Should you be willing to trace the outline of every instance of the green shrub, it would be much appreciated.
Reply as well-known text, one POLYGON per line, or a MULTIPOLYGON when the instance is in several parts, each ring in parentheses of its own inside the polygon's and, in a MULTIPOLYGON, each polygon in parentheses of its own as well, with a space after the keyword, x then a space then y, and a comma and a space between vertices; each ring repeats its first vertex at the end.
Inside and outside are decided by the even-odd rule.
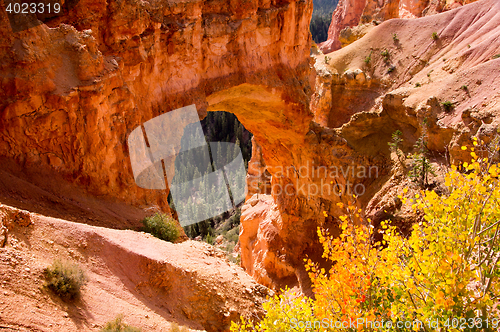
POLYGON ((437 32, 433 32, 432 35, 432 39, 434 40, 438 40, 439 38, 439 34, 438 36, 437 32))
POLYGON ((500 58, 500 54, 497 54, 493 56, 493 59, 497 59, 500 58))
POLYGON ((418 81, 415 85, 416 88, 421 87, 421 83, 419 82, 418 81))
POLYGON ((388 50, 386 48, 385 50, 381 52, 381 54, 385 59, 386 60, 389 58, 390 54, 388 50))
POLYGON ((154 236, 163 240, 171 242, 175 242, 179 238, 180 234, 180 230, 177 226, 177 222, 171 217, 165 214, 158 213, 150 217, 146 217, 143 221, 144 228, 143 229, 145 232, 150 233, 154 236))
POLYGON ((205 242, 211 245, 214 245, 215 244, 215 240, 216 238, 210 233, 208 233, 204 239, 205 242))
POLYGON ((390 66, 387 71, 387 73, 391 73, 395 71, 396 67, 393 65, 394 66, 390 66))
POLYGON ((446 102, 442 102, 442 104, 446 112, 448 112, 452 110, 454 106, 454 104, 450 101, 444 101, 446 102))
POLYGON ((56 259, 52 264, 44 270, 45 281, 44 286, 52 291, 62 299, 65 300, 73 300, 79 297, 81 293, 81 289, 86 282, 86 277, 82 269, 76 264, 67 261, 63 261, 56 259))
POLYGON ((225 240, 232 242, 237 243, 239 238, 240 225, 239 227, 239 225, 237 226, 226 233, 224 237, 227 239, 225 240))
POLYGON ((366 64, 368 65, 371 61, 372 50, 369 55, 364 59, 365 64, 366 64))
POLYGON ((122 322, 123 319, 123 315, 118 315, 113 321, 106 323, 106 325, 99 331, 102 332, 141 332, 142 330, 138 328, 130 326, 122 322))
POLYGON ((463 85, 461 88, 462 90, 467 91, 468 91, 468 86, 467 85, 463 85))
POLYGON ((396 33, 393 34, 393 39, 394 43, 398 43, 399 41, 399 39, 396 33))

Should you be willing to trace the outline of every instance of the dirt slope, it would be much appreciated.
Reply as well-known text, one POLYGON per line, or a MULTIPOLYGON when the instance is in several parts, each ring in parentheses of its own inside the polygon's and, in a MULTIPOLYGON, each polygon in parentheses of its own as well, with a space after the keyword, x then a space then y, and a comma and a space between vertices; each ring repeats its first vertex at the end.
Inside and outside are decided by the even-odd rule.
POLYGON ((54 170, 40 165, 36 167, 29 167, 17 164, 8 158, 0 157, 0 202, 7 205, 37 213, 43 215, 92 225, 118 229, 131 229, 138 230, 142 225, 141 221, 145 216, 154 212, 153 210, 144 210, 119 201, 101 196, 94 196, 88 193, 83 189, 69 182, 54 170))
POLYGON ((357 31, 363 35, 362 31, 374 26, 383 21, 395 18, 413 18, 431 15, 457 8, 469 3, 476 1, 474 0, 386 0, 382 1, 376 0, 340 0, 338 5, 332 16, 332 21, 328 33, 328 39, 324 42, 318 45, 325 54, 339 49, 344 46, 346 36, 351 35, 355 39, 360 39, 354 36, 353 32, 357 31), (353 27, 359 26, 364 25, 361 30, 353 27))
POLYGON ((32 331, 96 331, 119 314, 124 314, 126 322, 147 331, 170 331, 171 322, 194 329, 205 329, 209 331, 222 331, 227 328, 231 319, 236 319, 241 314, 257 313, 268 290, 257 284, 239 267, 227 261, 222 253, 203 243, 191 241, 175 244, 159 240, 147 234, 128 230, 116 230, 70 222, 0 205, 0 219, 8 231, 6 245, 0 249, 0 326, 26 329, 32 331), (42 287, 42 270, 51 263, 55 257, 77 262, 86 271, 89 281, 84 289, 82 298, 74 304, 66 304, 42 287))

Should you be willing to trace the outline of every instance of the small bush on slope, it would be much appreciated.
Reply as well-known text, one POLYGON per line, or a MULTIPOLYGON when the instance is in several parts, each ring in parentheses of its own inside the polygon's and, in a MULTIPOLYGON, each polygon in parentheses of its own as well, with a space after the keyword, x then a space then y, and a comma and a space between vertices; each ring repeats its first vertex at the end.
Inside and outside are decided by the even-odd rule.
POLYGON ((99 331, 102 332, 141 332, 142 330, 138 328, 130 326, 122 322, 123 318, 123 315, 118 315, 113 321, 106 323, 106 325, 99 331))
POLYGON ((446 112, 450 112, 453 109, 454 105, 451 101, 444 101, 446 102, 442 102, 443 107, 446 112))
POLYGON ((81 293, 81 289, 84 285, 86 281, 86 277, 82 269, 76 264, 67 261, 63 261, 56 259, 51 266, 47 267, 44 271, 45 282, 44 286, 52 291, 62 299, 68 301, 74 300, 79 297, 81 293))
MULTIPOLYGON (((346 215, 342 216, 342 235, 335 239, 320 228, 318 232, 324 251, 324 257, 336 263, 327 273, 308 260, 306 266, 309 270, 315 294, 315 301, 298 297, 294 305, 285 308, 279 295, 267 302, 267 314, 261 322, 255 323, 244 321, 240 324, 233 324, 232 331, 270 331, 293 330, 293 322, 324 321, 345 323, 347 327, 351 321, 386 322, 382 331, 411 330, 396 328, 398 323, 411 321, 416 330, 426 331, 439 330, 428 324, 438 320, 441 328, 447 331, 494 331, 500 324, 494 305, 500 298, 499 268, 500 252, 500 184, 498 179, 500 167, 485 156, 485 152, 471 148, 472 161, 461 165, 459 170, 455 166, 446 176, 445 183, 449 191, 449 195, 439 196, 433 191, 422 191, 412 199, 406 198, 407 190, 398 198, 413 203, 413 208, 424 213, 423 221, 414 225, 411 235, 406 237, 398 233, 396 228, 387 223, 382 223, 383 240, 373 244, 374 230, 369 221, 363 222, 353 203, 348 205, 346 215), (283 319, 277 324, 269 325, 277 311, 283 319), (458 319, 458 326, 453 324, 453 319, 458 319)), ((349 328, 327 326, 309 329, 303 324, 308 331, 348 331, 349 328)), ((357 324, 355 330, 370 330, 370 325, 357 324)), ((498 152, 498 145, 489 151, 498 152)), ((475 148, 479 143, 474 139, 475 148)))
POLYGON ((164 214, 156 213, 154 216, 146 217, 143 221, 144 231, 151 234, 156 237, 166 241, 175 242, 179 238, 180 234, 180 230, 178 229, 176 221, 171 217, 164 214))

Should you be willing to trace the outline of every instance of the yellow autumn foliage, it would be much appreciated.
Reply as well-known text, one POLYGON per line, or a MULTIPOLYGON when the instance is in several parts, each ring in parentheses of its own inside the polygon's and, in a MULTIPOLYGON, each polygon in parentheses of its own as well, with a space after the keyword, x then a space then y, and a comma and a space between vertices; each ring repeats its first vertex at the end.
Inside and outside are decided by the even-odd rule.
POLYGON ((452 168, 445 178, 448 194, 440 195, 433 191, 422 191, 411 200, 414 210, 423 212, 424 218, 419 224, 414 224, 410 235, 404 235, 388 222, 381 223, 382 241, 374 242, 374 228, 369 220, 362 220, 352 203, 345 207, 346 214, 339 218, 342 231, 340 237, 333 237, 324 230, 318 229, 319 238, 323 248, 323 257, 334 264, 327 272, 309 259, 305 263, 311 279, 315 296, 313 300, 295 294, 292 298, 278 294, 265 304, 266 316, 256 323, 243 320, 240 324, 233 323, 231 331, 409 331, 496 331, 500 326, 499 313, 494 309, 500 300, 500 263, 500 205, 499 166, 478 149, 477 139, 473 141, 470 161, 452 168))

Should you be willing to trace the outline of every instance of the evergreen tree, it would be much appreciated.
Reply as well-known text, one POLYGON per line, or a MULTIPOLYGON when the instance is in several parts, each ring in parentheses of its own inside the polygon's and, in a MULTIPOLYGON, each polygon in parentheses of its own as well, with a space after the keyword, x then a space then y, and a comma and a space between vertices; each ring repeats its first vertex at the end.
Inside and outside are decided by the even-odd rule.
POLYGON ((317 43, 323 42, 327 40, 329 25, 330 27, 333 12, 337 6, 338 0, 313 0, 314 9, 313 10, 313 14, 310 25, 310 29, 313 40, 317 43))
POLYGON ((236 158, 239 154, 241 149, 240 146, 240 141, 237 137, 235 144, 233 152, 232 160, 236 159, 236 158))
POLYGON ((222 116, 222 120, 221 127, 222 125, 221 131, 222 135, 224 135, 225 136, 227 132, 227 121, 225 116, 222 116))
MULTIPOLYGON (((193 189, 202 190, 209 194, 201 200, 199 194, 194 199, 196 204, 190 205, 186 213, 189 217, 196 218, 210 206, 220 205, 219 203, 227 194, 220 188, 226 188, 226 184, 223 179, 217 183, 210 183, 205 177, 199 188, 191 188, 187 183, 196 177, 212 173, 217 166, 222 166, 232 161, 236 157, 240 146, 246 167, 251 156, 251 142, 252 134, 247 131, 234 114, 223 112, 209 112, 201 124, 207 143, 220 142, 233 142, 237 145, 223 151, 220 145, 216 144, 212 149, 209 145, 210 157, 205 149, 187 149, 189 142, 189 132, 196 140, 200 140, 199 132, 194 132, 193 128, 188 128, 181 140, 181 146, 189 151, 179 154, 175 160, 176 167, 174 181, 179 187, 179 194, 186 199, 184 204, 188 204, 188 199, 191 199, 193 189), (213 164, 211 164, 211 158, 213 158, 213 164)), ((185 227, 186 234, 192 238, 201 235, 205 237, 209 234, 214 234, 213 228, 225 220, 221 217, 216 217, 205 221, 185 227)), ((178 206, 182 206, 180 201, 178 206)))
POLYGON ((414 148, 416 151, 413 156, 412 167, 408 175, 411 178, 420 185, 420 187, 424 189, 429 185, 428 181, 428 177, 429 173, 435 176, 435 173, 429 159, 427 155, 429 151, 427 147, 427 119, 424 119, 422 126, 422 134, 420 138, 415 142, 414 148))
POLYGON ((216 166, 219 166, 225 164, 225 162, 222 158, 222 150, 220 144, 216 144, 217 151, 216 156, 215 164, 216 168, 219 168, 216 166))
POLYGON ((242 139, 243 127, 240 122, 236 119, 235 118, 234 132, 236 133, 235 136, 236 138, 241 140, 242 139))

